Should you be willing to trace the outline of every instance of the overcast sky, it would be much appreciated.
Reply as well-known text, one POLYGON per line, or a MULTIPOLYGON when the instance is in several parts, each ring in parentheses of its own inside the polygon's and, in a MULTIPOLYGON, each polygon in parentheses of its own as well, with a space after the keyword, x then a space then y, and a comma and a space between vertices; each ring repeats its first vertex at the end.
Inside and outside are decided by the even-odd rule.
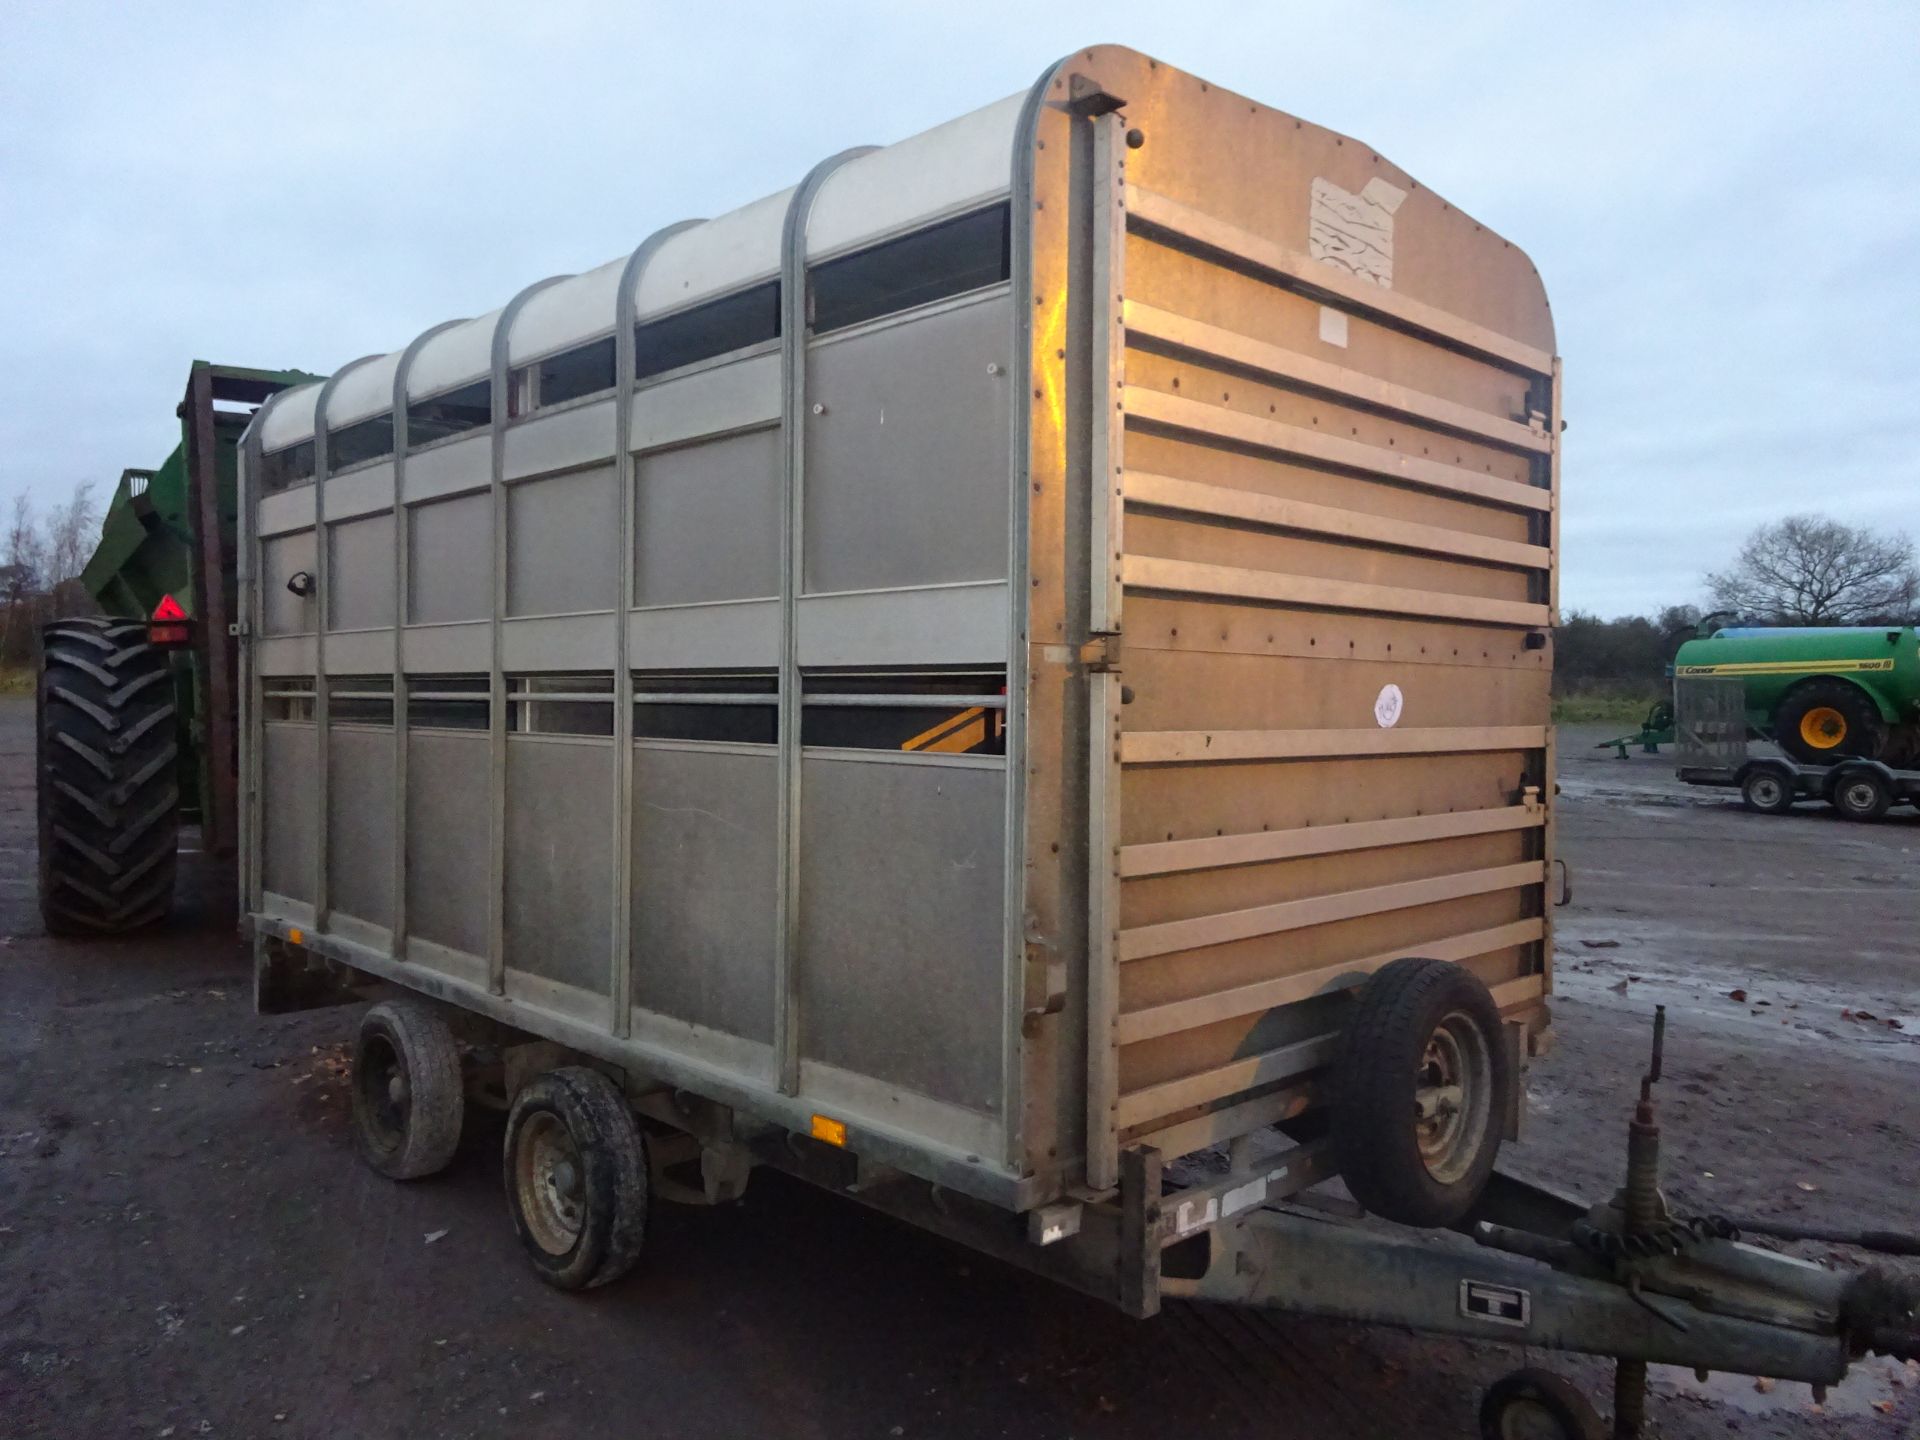
POLYGON ((1701 571, 1724 562, 1751 525, 1800 509, 1911 532, 1920 483, 1920 4, 1591 5, 1491 4, 996 4, 426 4, 88 4, 11 0, 0 46, 0 498, 24 488, 49 501, 91 478, 103 499, 123 466, 159 464, 179 434, 172 415, 191 359, 326 371, 360 354, 397 349, 433 322, 489 310, 533 278, 602 264, 666 221, 720 212, 784 187, 830 151, 900 138, 1027 86, 1051 60, 1091 42, 1119 42, 1363 141, 1530 252, 1553 300, 1567 376, 1563 607, 1616 614, 1699 597, 1701 571))

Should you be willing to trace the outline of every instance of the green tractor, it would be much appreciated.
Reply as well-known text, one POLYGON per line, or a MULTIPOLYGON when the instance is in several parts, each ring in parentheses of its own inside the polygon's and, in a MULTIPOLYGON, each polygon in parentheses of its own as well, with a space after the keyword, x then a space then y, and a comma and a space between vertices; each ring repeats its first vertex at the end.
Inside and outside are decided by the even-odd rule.
POLYGON ((235 591, 237 444, 255 408, 279 390, 317 378, 300 372, 253 370, 194 362, 180 408, 182 440, 158 470, 125 470, 104 518, 101 541, 80 577, 104 614, 58 620, 45 626, 38 698, 39 899, 44 922, 53 934, 112 934, 159 922, 171 908, 181 821, 198 822, 203 852, 228 857, 236 853, 237 734, 235 591))
POLYGON ((1878 760, 1897 769, 1920 765, 1920 642, 1913 627, 1860 626, 1852 627, 1725 627, 1681 645, 1672 666, 1675 679, 1714 676, 1742 680, 1749 724, 1803 764, 1830 765, 1855 756, 1878 760))

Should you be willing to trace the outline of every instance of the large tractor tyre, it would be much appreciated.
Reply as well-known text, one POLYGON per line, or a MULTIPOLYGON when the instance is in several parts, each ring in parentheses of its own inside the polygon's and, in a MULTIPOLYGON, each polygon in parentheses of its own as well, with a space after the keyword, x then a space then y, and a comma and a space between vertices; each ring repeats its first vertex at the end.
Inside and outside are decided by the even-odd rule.
POLYGON ((171 908, 178 834, 178 748, 174 684, 167 656, 147 643, 143 624, 101 618, 57 621, 44 630, 44 653, 38 693, 37 778, 40 907, 47 929, 56 936, 125 933, 163 920, 171 908))
POLYGON ((1774 740, 1790 755, 1805 764, 1828 765, 1850 757, 1879 758, 1887 740, 1887 728, 1871 699, 1858 687, 1844 680, 1817 678, 1798 685, 1781 700, 1773 714, 1774 740))

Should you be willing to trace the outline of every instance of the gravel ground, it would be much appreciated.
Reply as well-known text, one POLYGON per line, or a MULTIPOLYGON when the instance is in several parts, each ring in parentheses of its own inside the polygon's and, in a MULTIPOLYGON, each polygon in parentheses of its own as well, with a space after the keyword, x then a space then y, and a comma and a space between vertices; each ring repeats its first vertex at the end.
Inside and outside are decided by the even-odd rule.
MULTIPOLYGON (((31 701, 0 697, 0 1435, 15 1436, 505 1437, 510 1436, 1127 1437, 1205 1431, 1219 1440, 1399 1440, 1470 1436, 1480 1389, 1517 1362, 1511 1352, 1351 1326, 1178 1306, 1146 1325, 776 1176, 757 1177, 744 1204, 718 1212, 662 1210, 651 1253, 630 1281, 581 1299, 549 1291, 520 1260, 499 1199, 499 1121, 476 1116, 452 1171, 434 1181, 395 1187, 355 1162, 346 1132, 343 1051, 352 1011, 256 1018, 232 931, 202 899, 167 934, 119 944, 52 943, 41 933, 32 901, 31 701)), ((1561 917, 1557 1049, 1533 1071, 1530 1129, 1508 1163, 1568 1188, 1602 1192, 1617 1182, 1626 1115, 1656 1001, 1670 1005, 1669 1077, 1662 1093, 1671 1193, 1682 1207, 1791 1216, 1811 1222, 1920 1225, 1920 976, 1914 883, 1920 816, 1860 828, 1816 812, 1770 819, 1673 783, 1667 759, 1614 760, 1580 729, 1563 733, 1561 835, 1576 895, 1561 917)), ((1666 1437, 1920 1436, 1920 1371, 1870 1361, 1817 1412, 1804 1386, 1656 1373, 1654 1411, 1666 1437)), ((1600 1391, 1606 1371, 1589 1361, 1534 1355, 1600 1391)))

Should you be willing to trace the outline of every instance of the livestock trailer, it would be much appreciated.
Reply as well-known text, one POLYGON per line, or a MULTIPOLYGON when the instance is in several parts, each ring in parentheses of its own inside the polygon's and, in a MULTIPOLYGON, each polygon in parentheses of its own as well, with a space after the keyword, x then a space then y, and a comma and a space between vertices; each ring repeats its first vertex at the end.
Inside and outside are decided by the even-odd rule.
MULTIPOLYGON (((1524 253, 1362 145, 1120 48, 1074 54, 1025 92, 887 148, 842 151, 786 190, 713 219, 668 225, 600 269, 552 280, 268 402, 245 439, 245 892, 262 1010, 308 1005, 378 980, 415 993, 369 1010, 355 1055, 360 1147, 388 1175, 429 1174, 451 1156, 463 1087, 508 1107, 508 1207, 536 1266, 563 1287, 611 1280, 640 1250, 648 1196, 729 1199, 756 1164, 779 1166, 1148 1315, 1166 1294, 1257 1303, 1626 1356, 1829 1380, 1863 1341, 1834 1307, 1841 1283, 1689 1231, 1685 1258, 1625 1259, 1605 1243, 1668 1223, 1643 1206, 1593 1212, 1587 1251, 1565 1238, 1587 1210, 1493 1174, 1495 1151, 1520 1123, 1521 1069, 1548 1039, 1554 751, 1548 722, 1558 518, 1559 365, 1543 286, 1524 253), (1275 1210, 1335 1174, 1374 1214, 1412 1226, 1480 1226, 1481 1248, 1275 1210), (1778 1290, 1791 1322, 1713 1303, 1713 1246, 1778 1290), (1665 1288, 1676 1327, 1634 1298, 1665 1288)), ((1547 1405, 1531 1379, 1496 1402, 1547 1405)))

